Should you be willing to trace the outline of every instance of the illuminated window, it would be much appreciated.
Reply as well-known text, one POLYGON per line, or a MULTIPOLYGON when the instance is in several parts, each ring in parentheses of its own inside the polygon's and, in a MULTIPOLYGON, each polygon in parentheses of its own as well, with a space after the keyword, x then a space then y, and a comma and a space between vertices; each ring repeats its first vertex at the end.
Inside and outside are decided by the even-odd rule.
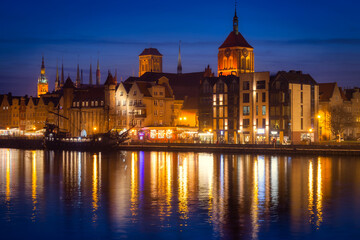
POLYGON ((244 106, 243 109, 243 115, 246 116, 250 115, 250 106, 244 106))
POLYGON ((266 106, 264 104, 262 107, 262 114, 263 116, 266 115, 266 106))
POLYGON ((216 94, 214 94, 213 97, 213 104, 215 107, 216 103, 216 94))
POLYGON ((223 94, 219 94, 219 105, 223 105, 223 94))

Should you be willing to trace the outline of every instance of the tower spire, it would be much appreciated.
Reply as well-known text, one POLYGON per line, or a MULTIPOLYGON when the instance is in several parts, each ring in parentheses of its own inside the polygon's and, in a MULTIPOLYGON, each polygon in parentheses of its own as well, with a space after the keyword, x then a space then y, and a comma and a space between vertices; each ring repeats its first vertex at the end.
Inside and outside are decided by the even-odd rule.
POLYGON ((179 41, 179 48, 178 59, 177 74, 182 74, 182 70, 181 57, 181 41, 179 41))
POLYGON ((76 82, 75 83, 76 87, 80 87, 80 75, 79 68, 79 64, 77 64, 77 69, 76 82))
POLYGON ((55 87, 55 91, 59 90, 60 88, 59 72, 58 69, 58 62, 57 60, 56 70, 56 74, 55 87))
POLYGON ((236 35, 238 35, 239 31, 238 33, 238 19, 236 9, 237 11, 236 7, 237 9, 237 1, 235 0, 235 12, 233 20, 233 30, 236 35))
POLYGON ((100 83, 100 70, 99 63, 99 59, 98 57, 97 63, 96 78, 96 85, 98 85, 99 87, 100 83))
POLYGON ((90 70, 89 81, 89 85, 92 86, 92 65, 90 62, 90 70))
POLYGON ((41 75, 44 75, 45 73, 45 67, 44 60, 44 56, 42 56, 42 62, 41 71, 41 75))
POLYGON ((61 88, 64 84, 64 72, 63 59, 62 60, 62 64, 61 77, 60 86, 61 88))

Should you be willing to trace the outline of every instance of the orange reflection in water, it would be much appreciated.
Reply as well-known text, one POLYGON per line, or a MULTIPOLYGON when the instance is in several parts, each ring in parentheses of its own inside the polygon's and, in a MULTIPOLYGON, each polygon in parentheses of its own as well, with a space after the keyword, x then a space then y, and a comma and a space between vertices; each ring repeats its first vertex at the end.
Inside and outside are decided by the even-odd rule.
POLYGON ((179 183, 178 192, 179 208, 180 218, 184 220, 189 218, 188 217, 188 161, 187 157, 182 158, 184 159, 179 159, 179 172, 178 179, 179 183))
POLYGON ((317 215, 317 219, 316 226, 319 227, 323 220, 322 207, 323 196, 322 187, 322 164, 320 156, 318 159, 317 178, 317 200, 316 205, 317 215))
POLYGON ((10 183, 11 180, 10 175, 11 170, 10 159, 10 151, 11 150, 7 149, 6 156, 6 189, 5 194, 6 192, 6 196, 5 198, 8 203, 10 200, 10 192, 11 194, 10 183))
POLYGON ((32 151, 31 154, 32 152, 32 197, 33 209, 32 220, 34 221, 36 216, 37 200, 37 177, 36 160, 36 151, 32 151))
POLYGON ((259 189, 258 184, 258 161, 255 157, 254 159, 253 168, 253 189, 252 194, 253 194, 252 198, 251 207, 251 216, 252 230, 253 228, 252 234, 252 238, 257 240, 259 228, 258 219, 259 204, 258 193, 259 189))
POLYGON ((130 188, 131 192, 131 200, 130 198, 131 204, 130 209, 132 216, 136 216, 137 215, 138 197, 138 157, 137 152, 132 152, 131 155, 131 184, 130 188))
POLYGON ((93 214, 94 212, 93 218, 93 222, 96 222, 97 218, 97 216, 96 212, 98 208, 98 203, 99 199, 98 192, 98 183, 99 179, 98 174, 98 157, 95 153, 93 156, 93 187, 92 191, 93 203, 92 202, 93 208, 93 214))

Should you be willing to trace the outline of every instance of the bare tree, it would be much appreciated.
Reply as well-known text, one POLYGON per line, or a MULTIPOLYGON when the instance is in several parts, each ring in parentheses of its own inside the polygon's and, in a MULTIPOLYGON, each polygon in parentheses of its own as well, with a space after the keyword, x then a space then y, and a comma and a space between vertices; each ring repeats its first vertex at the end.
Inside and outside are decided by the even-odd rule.
POLYGON ((331 132, 335 135, 338 140, 346 129, 351 128, 354 126, 354 117, 351 112, 347 111, 344 107, 339 106, 335 106, 330 109, 331 116, 330 119, 331 132))

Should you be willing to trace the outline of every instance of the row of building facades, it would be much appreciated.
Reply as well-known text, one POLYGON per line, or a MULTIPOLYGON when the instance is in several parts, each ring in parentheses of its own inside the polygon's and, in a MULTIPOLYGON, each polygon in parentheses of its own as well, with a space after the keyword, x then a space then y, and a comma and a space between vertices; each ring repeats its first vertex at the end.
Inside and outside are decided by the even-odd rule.
POLYGON ((76 79, 73 83, 69 76, 65 81, 62 67, 61 77, 57 71, 54 91, 49 92, 45 71, 44 58, 41 69, 41 75, 38 80, 38 97, 18 96, 10 94, 0 95, 0 134, 5 135, 35 135, 43 133, 46 122, 58 125, 61 130, 69 133, 71 137, 87 136, 114 130, 121 132, 131 128, 131 138, 135 141, 232 143, 269 143, 275 140, 282 143, 291 142, 295 143, 334 139, 329 118, 331 106, 341 106, 353 114, 355 123, 344 132, 345 137, 360 138, 360 94, 358 88, 342 90, 336 83, 317 83, 311 76, 300 71, 280 71, 273 76, 268 72, 254 72, 254 57, 253 48, 244 38, 238 30, 238 20, 236 14, 233 20, 233 30, 219 48, 218 59, 218 76, 216 77, 209 66, 203 72, 183 73, 179 54, 178 73, 162 73, 162 54, 156 48, 147 48, 139 56, 139 77, 130 77, 124 81, 117 81, 117 73, 113 76, 109 70, 104 84, 100 84, 100 75, 99 62, 96 71, 96 84, 92 82, 91 65, 89 82, 85 84, 78 66, 76 79))

